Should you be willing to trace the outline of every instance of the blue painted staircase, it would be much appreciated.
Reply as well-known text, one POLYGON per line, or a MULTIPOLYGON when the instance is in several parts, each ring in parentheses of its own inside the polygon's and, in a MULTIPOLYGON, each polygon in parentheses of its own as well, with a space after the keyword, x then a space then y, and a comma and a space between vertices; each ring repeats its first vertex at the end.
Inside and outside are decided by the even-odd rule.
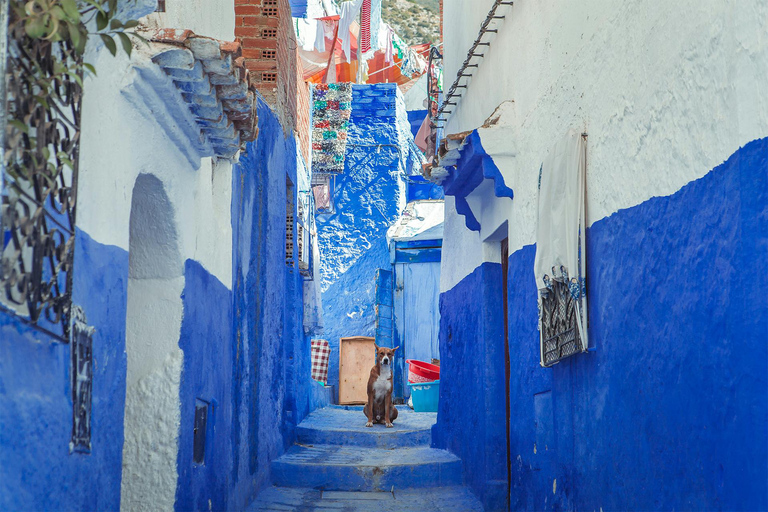
POLYGON ((297 428, 297 443, 272 463, 272 478, 274 486, 262 491, 248 511, 316 511, 331 510, 384 512, 483 511, 480 502, 462 485, 461 460, 447 451, 430 448, 432 426, 436 420, 435 413, 416 413, 404 406, 398 406, 399 416, 390 430, 378 424, 366 429, 362 407, 330 406, 312 413, 297 428))

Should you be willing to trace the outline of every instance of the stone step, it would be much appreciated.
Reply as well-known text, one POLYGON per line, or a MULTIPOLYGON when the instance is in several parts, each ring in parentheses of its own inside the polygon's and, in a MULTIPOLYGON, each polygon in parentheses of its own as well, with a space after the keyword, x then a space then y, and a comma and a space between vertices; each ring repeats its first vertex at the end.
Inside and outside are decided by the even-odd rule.
POLYGON ((272 478, 274 485, 286 487, 305 487, 324 490, 353 491, 389 491, 393 486, 397 489, 461 485, 462 477, 460 460, 454 455, 444 450, 421 447, 389 449, 333 445, 295 445, 272 463, 272 478))
POLYGON ((424 489, 405 489, 392 492, 363 492, 323 491, 307 488, 270 487, 261 492, 246 512, 270 512, 281 511, 314 512, 342 511, 347 512, 442 512, 450 511, 471 512, 482 512, 483 508, 478 499, 465 487, 453 486, 424 489))
POLYGON ((336 406, 323 408, 312 413, 297 427, 297 438, 299 443, 307 445, 330 444, 353 446, 388 448, 427 446, 431 443, 431 430, 436 421, 436 413, 417 413, 405 406, 398 406, 398 417, 393 423, 394 427, 388 428, 381 424, 375 424, 371 428, 365 427, 366 419, 361 407, 336 406))

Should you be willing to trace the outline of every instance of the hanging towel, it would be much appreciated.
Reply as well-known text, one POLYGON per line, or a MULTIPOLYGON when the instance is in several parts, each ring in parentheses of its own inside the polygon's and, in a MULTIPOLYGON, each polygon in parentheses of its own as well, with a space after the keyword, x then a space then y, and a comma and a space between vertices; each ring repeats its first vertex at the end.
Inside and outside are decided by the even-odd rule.
POLYGON ((325 385, 327 381, 327 377, 329 362, 331 351, 328 341, 321 339, 313 339, 311 342, 311 378, 325 385))
POLYGON ((339 4, 339 15, 340 15, 338 36, 341 41, 343 51, 347 61, 351 63, 351 35, 350 28, 361 8, 363 0, 349 0, 339 4))
POLYGON ((362 52, 364 58, 367 53, 371 51, 371 0, 363 0, 360 15, 360 35, 358 43, 362 52))
POLYGON ((579 351, 586 351, 588 346, 587 324, 587 304, 585 280, 586 261, 585 246, 585 165, 586 145, 580 131, 570 130, 564 139, 555 145, 542 163, 539 176, 538 211, 535 260, 534 267, 536 281, 539 292, 539 323, 541 346, 541 364, 547 366, 579 351))

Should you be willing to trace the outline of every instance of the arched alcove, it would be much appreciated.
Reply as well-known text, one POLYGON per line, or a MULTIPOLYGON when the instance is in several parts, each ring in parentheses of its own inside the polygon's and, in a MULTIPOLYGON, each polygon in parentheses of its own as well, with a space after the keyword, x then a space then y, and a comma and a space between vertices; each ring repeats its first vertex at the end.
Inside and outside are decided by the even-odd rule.
POLYGON ((126 319, 126 340, 127 366, 121 510, 173 509, 177 480, 178 431, 180 419, 179 391, 183 354, 178 345, 183 307, 181 296, 185 285, 174 210, 161 180, 151 174, 140 174, 135 183, 132 195, 130 222, 128 300, 126 319))

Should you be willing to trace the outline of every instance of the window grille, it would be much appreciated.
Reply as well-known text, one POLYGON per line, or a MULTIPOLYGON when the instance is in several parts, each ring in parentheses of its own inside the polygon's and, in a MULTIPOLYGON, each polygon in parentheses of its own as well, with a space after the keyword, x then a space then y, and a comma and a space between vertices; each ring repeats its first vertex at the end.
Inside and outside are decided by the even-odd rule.
POLYGON ((290 266, 294 266, 294 233, 295 219, 294 186, 290 179, 286 177, 286 232, 285 257, 286 265, 290 266))
POLYGON ((540 327, 542 331, 542 361, 544 366, 549 366, 563 359, 583 350, 582 343, 577 323, 577 317, 576 300, 570 290, 569 284, 560 279, 551 279, 549 288, 541 296, 541 318, 540 327))
POLYGON ((30 38, 25 34, 24 23, 11 23, 7 28, 7 58, 3 63, 5 67, 4 123, 0 128, 4 133, 5 164, 2 173, 2 252, 0 256, 0 306, 10 310, 24 321, 64 343, 69 343, 76 198, 82 89, 79 85, 81 78, 63 74, 53 77, 53 71, 63 64, 70 66, 80 62, 81 58, 69 40, 51 41, 30 38), (50 84, 47 97, 49 108, 34 99, 40 92, 41 84, 50 84))
POLYGON ((277 73, 275 72, 263 72, 262 75, 262 82, 267 83, 275 83, 277 78, 277 73))
POLYGON ((261 33, 261 37, 265 39, 272 39, 277 37, 277 29, 271 28, 264 28, 261 33))
POLYGON ((270 49, 268 50, 262 50, 262 57, 265 59, 269 59, 274 60, 276 57, 276 50, 270 49))

